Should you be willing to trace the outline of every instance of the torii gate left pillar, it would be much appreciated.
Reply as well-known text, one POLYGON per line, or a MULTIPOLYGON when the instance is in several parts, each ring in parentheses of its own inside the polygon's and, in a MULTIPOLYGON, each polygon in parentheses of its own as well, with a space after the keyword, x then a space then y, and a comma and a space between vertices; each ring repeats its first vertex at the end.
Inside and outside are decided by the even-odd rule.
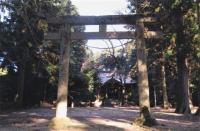
POLYGON ((69 73, 69 69, 70 51, 70 46, 71 42, 70 35, 71 26, 68 24, 64 26, 60 29, 61 40, 60 45, 60 51, 59 74, 58 88, 57 97, 56 113, 56 117, 59 118, 66 117, 67 115, 67 105, 68 89, 69 73))

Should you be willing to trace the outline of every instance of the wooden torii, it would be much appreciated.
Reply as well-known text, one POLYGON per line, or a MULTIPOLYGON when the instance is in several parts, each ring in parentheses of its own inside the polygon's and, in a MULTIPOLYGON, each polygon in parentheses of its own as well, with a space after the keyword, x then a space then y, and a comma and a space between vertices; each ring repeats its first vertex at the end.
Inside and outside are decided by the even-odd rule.
POLYGON ((60 41, 60 65, 59 76, 58 89, 57 98, 56 117, 60 118, 67 117, 67 106, 68 84, 69 70, 70 48, 71 40, 77 40, 98 39, 136 39, 137 55, 138 80, 139 91, 143 95, 139 95, 140 107, 150 107, 149 102, 149 92, 148 75, 146 63, 146 55, 145 38, 152 38, 157 39, 162 37, 162 33, 155 31, 146 31, 144 27, 144 23, 155 23, 159 20, 154 15, 148 15, 136 14, 134 15, 119 15, 97 16, 69 16, 49 18, 47 20, 49 24, 60 25, 60 32, 48 32, 45 36, 45 40, 55 40, 60 41), (124 32, 107 32, 105 26, 111 24, 124 24, 135 25, 136 28, 136 32, 132 32, 128 31, 124 32), (99 32, 71 32, 71 27, 76 25, 99 25, 99 32))

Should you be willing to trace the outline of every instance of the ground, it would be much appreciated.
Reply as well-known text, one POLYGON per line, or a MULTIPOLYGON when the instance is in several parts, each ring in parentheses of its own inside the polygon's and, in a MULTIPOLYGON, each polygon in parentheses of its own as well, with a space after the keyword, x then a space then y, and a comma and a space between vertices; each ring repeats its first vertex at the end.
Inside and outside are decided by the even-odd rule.
MULTIPOLYGON (((69 108, 68 114, 72 121, 73 121, 73 125, 67 130, 70 131, 126 131, 158 131, 162 130, 171 131, 169 130, 176 131, 200 131, 200 117, 191 115, 186 116, 179 114, 173 113, 175 109, 165 110, 158 108, 153 108, 152 110, 153 114, 157 120, 161 124, 158 126, 150 128, 144 127, 140 127, 132 123, 135 118, 139 115, 139 107, 112 107, 92 108, 87 108, 69 108)), ((38 108, 34 109, 30 109, 12 112, 13 111, 8 111, 0 114, 0 131, 24 131, 31 130, 33 131, 48 130, 48 122, 54 117, 55 113, 55 109, 51 108, 38 108)))

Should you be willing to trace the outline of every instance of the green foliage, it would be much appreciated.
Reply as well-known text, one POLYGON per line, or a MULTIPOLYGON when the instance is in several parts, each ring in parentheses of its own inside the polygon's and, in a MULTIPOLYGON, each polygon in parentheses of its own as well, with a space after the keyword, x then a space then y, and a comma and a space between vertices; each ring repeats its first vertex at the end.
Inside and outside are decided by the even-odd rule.
POLYGON ((165 58, 169 58, 174 55, 173 52, 173 50, 167 50, 165 54, 165 58))
MULTIPOLYGON (((33 105, 39 103, 43 100, 52 101, 56 99, 57 85, 58 79, 59 57, 59 43, 47 41, 44 41, 43 36, 44 32, 49 31, 58 31, 59 27, 47 24, 47 21, 43 18, 46 16, 50 17, 66 15, 70 13, 73 15, 78 15, 78 13, 74 7, 69 0, 59 1, 61 0, 51 0, 47 1, 35 0, 16 0, 12 1, 1 1, 0 8, 8 10, 9 14, 4 21, 0 23, 0 32, 4 36, 0 35, 0 52, 6 52, 5 59, 2 65, 6 67, 12 67, 12 69, 8 71, 8 75, 12 75, 11 73, 15 70, 17 75, 20 76, 20 70, 23 69, 25 70, 24 77, 25 75, 24 86, 24 96, 25 104, 29 103, 33 105)), ((70 74, 70 83, 74 83, 77 79, 82 78, 80 71, 85 55, 85 46, 84 48, 85 41, 74 41, 71 47, 70 74)), ((16 90, 19 89, 19 84, 21 79, 12 82, 16 84, 12 88, 16 90)), ((84 31, 84 26, 74 27, 74 31, 84 31)), ((75 86, 72 84, 68 84, 73 86, 69 88, 71 89, 75 86)), ((78 88, 85 85, 78 85, 77 89, 78 88)), ((88 91, 86 87, 81 89, 88 91)), ((15 92, 14 97, 17 92, 15 92)))
POLYGON ((197 57, 200 58, 200 51, 197 52, 197 57))
POLYGON ((92 70, 84 71, 85 75, 86 74, 88 81, 88 88, 91 93, 95 92, 96 94, 96 92, 100 87, 100 81, 98 75, 98 71, 95 69, 90 69, 92 70))
MULTIPOLYGON (((159 71, 155 70, 159 64, 164 64, 166 68, 166 80, 169 91, 169 98, 173 98, 173 90, 176 86, 175 82, 178 78, 177 73, 177 55, 188 58, 190 61, 188 64, 189 68, 193 71, 190 77, 191 81, 195 80, 200 77, 195 73, 198 72, 197 66, 199 62, 200 55, 199 51, 200 47, 199 31, 199 26, 197 22, 196 4, 191 0, 157 0, 159 1, 151 0, 139 0, 133 1, 135 0, 129 0, 129 6, 130 12, 145 13, 152 14, 150 13, 157 14, 160 18, 161 23, 155 26, 158 28, 146 27, 150 30, 156 30, 158 29, 164 33, 165 35, 164 39, 157 41, 146 41, 148 50, 148 67, 149 73, 150 87, 157 85, 156 79, 158 79, 156 76, 151 74, 155 72, 158 76, 159 71)), ((198 82, 191 82, 194 83, 192 88, 198 87, 198 82)), ((159 86, 159 79, 158 84, 159 86)))
POLYGON ((182 2, 182 0, 174 0, 174 1, 171 6, 172 9, 176 9, 182 2))
POLYGON ((51 85, 55 85, 53 86, 57 85, 54 83, 57 83, 57 78, 56 80, 55 74, 56 74, 58 70, 58 66, 57 65, 49 64, 48 66, 47 64, 46 70, 48 74, 49 78, 48 77, 49 81, 48 83, 51 85))

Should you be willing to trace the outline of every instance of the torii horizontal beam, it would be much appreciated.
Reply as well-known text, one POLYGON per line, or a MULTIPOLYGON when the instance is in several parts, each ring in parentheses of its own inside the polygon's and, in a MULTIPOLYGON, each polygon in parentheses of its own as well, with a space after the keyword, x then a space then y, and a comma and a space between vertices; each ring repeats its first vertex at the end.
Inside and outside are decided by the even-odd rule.
POLYGON ((48 23, 53 24, 62 24, 79 25, 94 25, 111 24, 134 24, 137 22, 135 21, 141 20, 141 22, 148 23, 154 23, 158 21, 158 18, 154 15, 153 15, 136 14, 132 15, 115 15, 97 16, 69 16, 57 17, 53 17, 47 18, 48 23))
MULTIPOLYGON (((96 39, 132 39, 136 37, 136 33, 134 32, 71 32, 70 36, 72 40, 79 40, 96 39)), ((147 39, 159 39, 163 37, 163 36, 162 32, 156 31, 149 31, 145 33, 144 36, 147 39)), ((45 39, 48 40, 59 40, 61 39, 61 35, 58 33, 49 33, 45 34, 45 39)))

